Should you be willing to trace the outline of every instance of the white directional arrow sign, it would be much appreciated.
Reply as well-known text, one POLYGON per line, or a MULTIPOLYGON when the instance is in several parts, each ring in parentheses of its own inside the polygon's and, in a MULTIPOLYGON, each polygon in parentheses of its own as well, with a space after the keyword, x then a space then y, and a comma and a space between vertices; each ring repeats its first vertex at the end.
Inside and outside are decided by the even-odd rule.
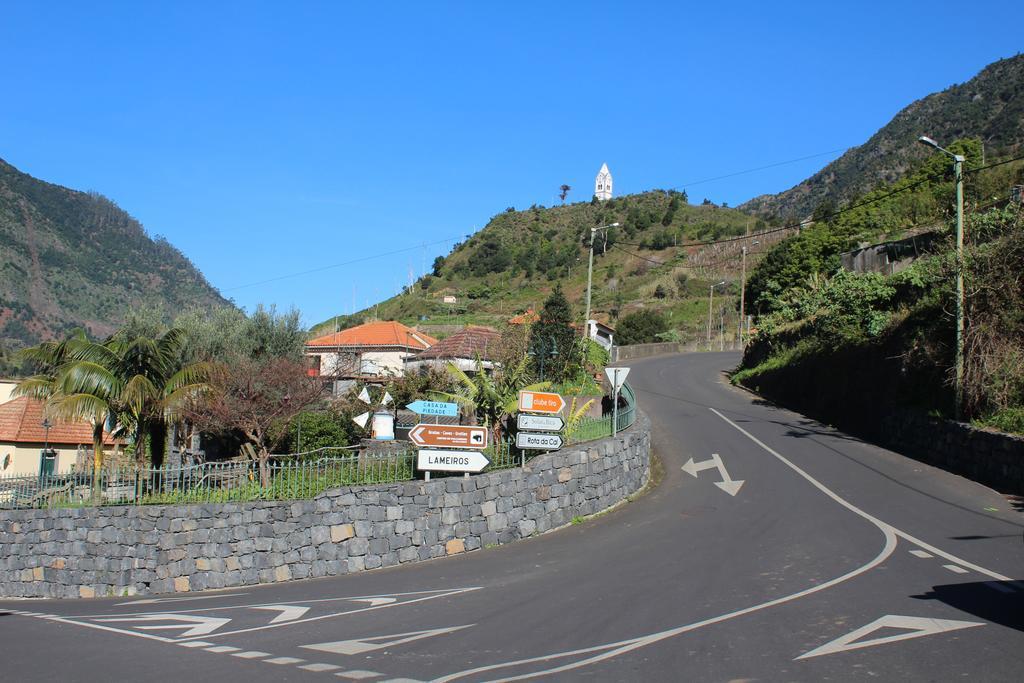
POLYGON ((795 659, 798 660, 862 648, 961 629, 985 625, 981 622, 957 621, 895 615, 886 615, 864 626, 804 654, 795 659), (900 629, 908 632, 862 640, 859 639, 882 629, 900 629))
POLYGON ((281 623, 295 620, 301 618, 305 613, 309 611, 308 607, 288 605, 268 605, 253 607, 253 609, 278 611, 281 612, 268 623, 281 623))
POLYGON ((162 622, 175 621, 185 623, 177 623, 157 625, 141 626, 135 627, 144 630, 156 630, 185 629, 179 637, 189 637, 209 634, 232 620, 228 618, 207 617, 183 614, 149 614, 140 616, 111 618, 97 619, 102 622, 151 622, 158 621, 162 622))
POLYGON ((703 470, 710 469, 717 469, 722 477, 722 481, 714 482, 714 484, 730 495, 735 496, 738 492, 744 483, 744 480, 732 480, 729 475, 719 454, 715 453, 710 460, 697 463, 691 457, 681 469, 694 477, 698 477, 698 473, 703 470))

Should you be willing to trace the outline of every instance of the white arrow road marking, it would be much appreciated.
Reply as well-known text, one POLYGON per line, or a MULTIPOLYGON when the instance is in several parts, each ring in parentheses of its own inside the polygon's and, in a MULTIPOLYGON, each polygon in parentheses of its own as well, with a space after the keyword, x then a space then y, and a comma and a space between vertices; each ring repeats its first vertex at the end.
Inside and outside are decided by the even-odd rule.
POLYGON ((280 613, 272 619, 269 623, 273 624, 291 621, 302 617, 310 608, 301 606, 283 605, 269 605, 265 606, 252 607, 254 609, 279 611, 280 613))
POLYGON ((795 658, 798 660, 889 643, 956 630, 984 625, 984 622, 974 622, 893 615, 886 615, 869 624, 795 658), (867 635, 884 628, 906 629, 910 632, 863 640, 859 640, 867 635))
POLYGON ((372 607, 389 604, 396 602, 396 598, 392 597, 372 597, 370 598, 358 598, 350 600, 353 602, 363 602, 367 603, 372 607))
POLYGON ((722 481, 713 483, 731 496, 737 495, 745 480, 732 480, 729 475, 719 454, 713 453, 711 459, 699 463, 695 463, 693 458, 689 459, 686 464, 682 466, 682 470, 696 478, 699 472, 708 469, 717 469, 722 477, 722 481))
POLYGON ((209 634, 232 620, 228 618, 209 617, 183 614, 151 614, 149 615, 98 619, 97 621, 106 622, 141 622, 164 621, 177 621, 186 623, 143 626, 135 627, 144 630, 158 630, 186 628, 179 637, 191 637, 209 634))
POLYGON ((144 599, 114 604, 117 606, 130 606, 168 602, 188 601, 214 599, 245 595, 248 593, 233 593, 225 594, 221 593, 216 595, 184 597, 156 598, 144 599))
POLYGON ((467 628, 474 624, 460 626, 411 632, 316 644, 305 645, 301 648, 345 655, 354 655, 394 646, 422 639, 453 632, 467 628))

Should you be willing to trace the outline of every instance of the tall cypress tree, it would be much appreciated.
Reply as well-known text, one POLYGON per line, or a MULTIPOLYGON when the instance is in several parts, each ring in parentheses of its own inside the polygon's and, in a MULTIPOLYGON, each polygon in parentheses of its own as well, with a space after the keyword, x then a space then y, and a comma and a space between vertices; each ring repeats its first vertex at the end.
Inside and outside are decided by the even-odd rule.
POLYGON ((546 301, 540 314, 540 318, 532 327, 530 335, 529 349, 535 371, 540 375, 542 362, 544 369, 543 375, 545 380, 558 381, 564 379, 567 373, 567 367, 571 360, 575 335, 571 325, 573 316, 571 307, 559 284, 546 301))

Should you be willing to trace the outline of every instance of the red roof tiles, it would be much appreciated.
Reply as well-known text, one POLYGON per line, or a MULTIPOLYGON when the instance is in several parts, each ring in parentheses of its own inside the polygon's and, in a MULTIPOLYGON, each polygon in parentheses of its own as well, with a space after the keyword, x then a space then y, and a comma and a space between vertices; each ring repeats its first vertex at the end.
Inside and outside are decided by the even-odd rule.
POLYGON ((406 326, 396 321, 374 321, 338 332, 316 338, 306 343, 308 347, 399 347, 414 350, 425 350, 437 343, 436 339, 406 326))
POLYGON ((416 360, 431 359, 450 359, 459 358, 474 359, 479 355, 482 360, 493 360, 496 355, 500 345, 501 335, 497 330, 483 326, 469 326, 440 341, 432 347, 416 356, 416 360))
MULTIPOLYGON (((44 443, 47 439, 47 433, 42 424, 44 413, 44 402, 27 397, 19 397, 0 405, 0 441, 20 443, 44 443)), ((92 443, 92 426, 85 421, 61 422, 51 418, 53 425, 49 430, 48 439, 50 444, 80 445, 92 443)), ((111 446, 116 442, 105 431, 104 443, 111 446)))

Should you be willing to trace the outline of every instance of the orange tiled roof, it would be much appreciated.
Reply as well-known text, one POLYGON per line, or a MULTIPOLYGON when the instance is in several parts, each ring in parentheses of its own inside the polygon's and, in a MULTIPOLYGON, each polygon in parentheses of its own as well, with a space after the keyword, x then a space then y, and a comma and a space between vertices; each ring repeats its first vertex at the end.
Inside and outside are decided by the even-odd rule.
POLYGON ((436 339, 396 321, 375 321, 313 339, 307 343, 307 347, 399 347, 423 351, 437 343, 436 339))
MULTIPOLYGON (((44 402, 28 397, 19 397, 0 405, 0 441, 20 443, 43 443, 48 437, 42 423, 44 415, 44 402)), ((51 418, 53 425, 49 430, 48 439, 49 444, 79 445, 92 443, 92 426, 86 421, 60 422, 51 418)), ((104 443, 111 446, 116 442, 105 431, 104 443)))
POLYGON ((539 314, 530 309, 526 311, 508 320, 508 322, 513 325, 530 324, 537 322, 540 318, 539 314))
POLYGON ((462 330, 440 341, 432 347, 416 356, 417 360, 434 358, 443 359, 450 359, 459 358, 474 359, 479 355, 482 360, 493 360, 500 345, 501 334, 493 328, 482 326, 468 326, 462 330))

